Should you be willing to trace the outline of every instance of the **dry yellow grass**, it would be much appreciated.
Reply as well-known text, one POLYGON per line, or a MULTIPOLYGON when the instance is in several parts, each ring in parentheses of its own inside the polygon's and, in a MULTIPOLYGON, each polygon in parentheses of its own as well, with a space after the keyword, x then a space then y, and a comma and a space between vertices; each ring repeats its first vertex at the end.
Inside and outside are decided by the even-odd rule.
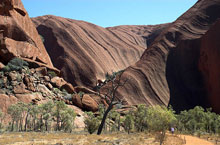
MULTIPOLYGON (((33 132, 29 133, 7 133, 0 135, 0 145, 53 145, 114 145, 159 145, 159 142, 156 142, 154 136, 143 133, 136 133, 130 134, 122 133, 104 134, 99 136, 94 134, 90 135, 85 133, 79 134, 57 133, 38 133, 33 132)), ((174 136, 168 135, 165 145, 180 145, 183 143, 181 139, 176 136, 174 136)))

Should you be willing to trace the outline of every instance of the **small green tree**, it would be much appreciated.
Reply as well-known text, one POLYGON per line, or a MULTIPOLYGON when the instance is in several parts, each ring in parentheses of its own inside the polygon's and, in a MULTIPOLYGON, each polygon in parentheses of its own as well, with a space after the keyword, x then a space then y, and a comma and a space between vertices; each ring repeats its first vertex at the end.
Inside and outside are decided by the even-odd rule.
POLYGON ((177 120, 174 114, 174 111, 165 107, 161 106, 150 106, 152 107, 148 107, 147 112, 147 125, 150 131, 158 132, 162 132, 161 134, 160 141, 160 145, 162 145, 163 142, 165 137, 166 130, 170 128, 170 125, 175 123, 177 120))
POLYGON ((27 104, 22 102, 19 102, 16 104, 19 108, 21 113, 19 119, 19 131, 23 131, 23 124, 25 117, 25 116, 27 113, 27 104))
POLYGON ((112 111, 111 109, 110 119, 114 121, 115 122, 111 124, 111 131, 120 131, 121 120, 120 117, 121 117, 120 113, 118 113, 114 108, 112 111))
POLYGON ((31 130, 37 131, 36 130, 38 129, 37 125, 38 119, 38 115, 39 117, 40 111, 39 106, 35 105, 33 105, 30 109, 30 118, 31 116, 30 126, 31 130))
POLYGON ((46 131, 50 131, 48 130, 49 128, 49 126, 52 119, 52 112, 54 105, 55 104, 51 101, 47 101, 49 102, 40 105, 41 110, 42 112, 41 111, 42 115, 42 119, 44 120, 44 126, 46 131))
POLYGON ((66 132, 72 132, 74 126, 74 122, 76 115, 76 114, 73 109, 69 108, 66 108, 61 114, 61 123, 62 121, 61 128, 66 132))
POLYGON ((13 131, 16 130, 17 131, 19 127, 17 126, 19 126, 19 122, 22 112, 20 108, 17 104, 14 104, 10 106, 9 107, 7 111, 9 115, 10 115, 12 120, 11 125, 11 129, 9 130, 13 131), (15 122, 16 124, 16 129, 14 126, 15 122))
POLYGON ((129 134, 134 127, 134 118, 132 113, 130 112, 127 114, 126 115, 124 121, 124 128, 126 132, 127 130, 128 134, 129 134))
POLYGON ((178 116, 179 123, 180 121, 182 125, 183 124, 185 130, 193 134, 197 132, 204 131, 205 131, 207 127, 212 122, 207 122, 207 116, 209 120, 210 118, 210 117, 205 111, 202 107, 196 106, 195 108, 191 109, 188 111, 184 110, 186 111, 181 111, 181 112, 178 116))
POLYGON ((30 102, 29 104, 26 104, 26 113, 25 120, 24 131, 27 131, 28 129, 31 130, 31 111, 34 106, 34 104, 33 106, 30 102))
POLYGON ((147 116, 146 118, 147 114, 147 110, 146 105, 142 104, 140 104, 139 106, 138 104, 137 110, 132 114, 134 114, 134 118, 135 122, 134 124, 136 129, 137 129, 138 132, 140 132, 144 131, 147 127, 147 116))
MULTIPOLYGON (((126 79, 123 83, 121 83, 122 75, 124 71, 120 71, 119 73, 113 73, 112 76, 107 75, 106 77, 106 81, 108 82, 111 87, 107 88, 107 94, 106 92, 104 99, 105 97, 105 99, 108 104, 108 106, 103 115, 103 117, 98 129, 97 134, 98 135, 100 135, 102 132, 103 128, 105 124, 105 122, 108 116, 108 113, 112 110, 114 105, 120 104, 122 102, 117 101, 116 98, 116 93, 119 87, 123 87, 127 81, 126 79)), ((99 93, 99 96, 102 97, 103 97, 100 92, 101 88, 106 84, 104 82, 104 84, 100 86, 96 86, 99 88, 97 88, 99 93)))
POLYGON ((91 134, 95 132, 98 128, 99 126, 99 122, 100 122, 98 118, 94 116, 95 115, 91 112, 86 112, 87 117, 86 117, 84 121, 85 125, 85 129, 91 134))
POLYGON ((67 109, 67 105, 62 101, 56 101, 55 103, 55 107, 53 115, 56 119, 56 130, 59 131, 61 130, 61 126, 60 125, 62 122, 62 118, 61 113, 67 109))

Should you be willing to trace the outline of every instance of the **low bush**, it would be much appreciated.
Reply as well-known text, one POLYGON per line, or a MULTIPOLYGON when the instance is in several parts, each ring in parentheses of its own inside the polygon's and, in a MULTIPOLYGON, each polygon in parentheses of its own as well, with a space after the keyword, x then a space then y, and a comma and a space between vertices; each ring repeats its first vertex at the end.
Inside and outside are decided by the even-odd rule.
POLYGON ((8 63, 2 70, 3 72, 18 71, 25 67, 28 67, 29 66, 28 62, 25 61, 17 57, 14 58, 10 61, 8 63))
POLYGON ((57 76, 57 74, 53 71, 48 71, 48 75, 52 78, 57 76))
POLYGON ((85 125, 85 129, 91 134, 92 134, 98 129, 100 122, 98 118, 94 116, 95 115, 91 112, 87 112, 86 114, 87 116, 84 121, 85 125))

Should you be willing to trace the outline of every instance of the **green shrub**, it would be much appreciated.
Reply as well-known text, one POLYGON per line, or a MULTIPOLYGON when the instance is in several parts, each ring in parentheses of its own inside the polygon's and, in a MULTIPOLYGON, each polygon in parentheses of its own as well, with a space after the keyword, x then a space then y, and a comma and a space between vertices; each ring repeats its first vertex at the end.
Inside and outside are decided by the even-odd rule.
POLYGON ((167 130, 167 128, 168 130, 173 123, 174 125, 177 120, 174 114, 173 110, 168 109, 165 107, 159 106, 155 106, 151 107, 153 106, 147 108, 147 115, 146 113, 147 119, 147 125, 150 130, 150 131, 154 131, 158 132, 167 130))
POLYGON ((52 78, 57 76, 57 74, 53 71, 48 71, 48 75, 52 78))
POLYGON ((175 116, 174 111, 170 108, 168 109, 167 107, 159 106, 152 106, 147 108, 147 115, 146 113, 147 119, 147 124, 149 131, 158 132, 156 133, 161 132, 161 134, 159 136, 160 144, 162 145, 163 142, 165 138, 166 130, 170 128, 171 125, 175 124, 175 123, 177 120, 175 116))
POLYGON ((56 94, 58 94, 63 93, 57 88, 53 88, 53 92, 56 94))
POLYGON ((146 119, 147 110, 146 105, 142 104, 141 104, 139 105, 138 105, 137 109, 134 113, 134 117, 135 123, 134 122, 135 127, 138 132, 145 131, 143 130, 147 129, 147 120, 146 122, 147 118, 146 119))
POLYGON ((19 58, 15 57, 15 58, 8 62, 8 63, 2 70, 2 71, 7 72, 14 71, 18 71, 25 67, 28 67, 29 65, 27 62, 19 58))
POLYGON ((211 109, 206 109, 206 110, 199 106, 196 106, 196 107, 187 111, 186 110, 182 111, 178 116, 177 114, 178 122, 178 130, 182 132, 185 132, 193 134, 200 134, 204 132, 209 133, 218 133, 220 130, 220 115, 217 114, 213 112, 211 112, 211 109))
POLYGON ((85 129, 91 134, 93 133, 98 129, 99 125, 99 119, 97 117, 96 118, 92 112, 86 112, 87 116, 84 121, 85 125, 85 129))
POLYGON ((126 132, 127 130, 128 134, 129 134, 134 127, 134 118, 131 112, 129 112, 125 117, 124 124, 124 128, 126 132))
POLYGON ((109 81, 114 79, 114 77, 115 79, 117 75, 119 75, 125 71, 123 70, 121 70, 117 72, 112 72, 112 74, 106 73, 105 76, 105 81, 103 82, 107 83, 109 81))
POLYGON ((2 69, 3 72, 7 72, 11 71, 9 66, 6 66, 3 68, 2 69))

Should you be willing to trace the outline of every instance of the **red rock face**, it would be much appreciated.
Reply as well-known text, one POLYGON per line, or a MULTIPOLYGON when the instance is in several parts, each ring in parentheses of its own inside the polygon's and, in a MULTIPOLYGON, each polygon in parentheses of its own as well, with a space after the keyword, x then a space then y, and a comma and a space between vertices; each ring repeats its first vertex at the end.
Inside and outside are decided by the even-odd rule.
POLYGON ((31 59, 35 61, 44 63, 50 66, 53 66, 40 37, 34 25, 30 19, 26 11, 23 6, 21 0, 1 0, 0 5, 0 61, 4 63, 6 63, 11 59, 16 56, 17 57, 27 58, 31 59))
MULTIPOLYGON (((122 80, 128 80, 124 87, 118 90, 118 97, 125 100, 129 104, 137 104, 144 103, 150 105, 161 104, 166 105, 170 104, 178 111, 191 108, 197 105, 216 108, 219 104, 217 97, 218 80, 215 80, 219 71, 217 54, 213 57, 208 62, 213 64, 207 68, 212 73, 216 73, 210 78, 206 79, 208 75, 201 72, 198 66, 199 64, 201 39, 203 36, 217 20, 220 16, 220 1, 212 1, 202 0, 198 2, 189 10, 164 30, 161 33, 155 40, 151 46, 144 52, 139 61, 125 70, 122 80), (210 87, 214 91, 207 91, 206 86, 210 87), (210 105, 207 100, 212 100, 210 105)), ((217 51, 218 41, 216 36, 215 39, 209 39, 201 44, 206 43, 206 50, 207 49, 211 49, 217 51), (210 44, 213 40, 217 42, 212 44, 212 48, 208 47, 207 44, 210 44)), ((207 51, 209 58, 213 55, 211 52, 207 51)), ((213 36, 208 38, 214 38, 213 36)), ((204 49, 204 45, 201 49, 204 49)))
POLYGON ((47 50, 52 60, 55 67, 59 68, 63 74, 64 78, 75 86, 85 86, 93 89, 98 81, 99 80, 104 80, 106 72, 110 73, 118 71, 124 69, 130 65, 135 63, 140 57, 146 48, 147 48, 145 36, 147 37, 152 32, 156 29, 162 28, 167 25, 161 26, 123 26, 107 28, 103 28, 90 23, 69 19, 53 16, 44 16, 32 19, 36 25, 38 31, 45 39, 44 43, 47 50))
POLYGON ((213 110, 219 113, 220 113, 220 66, 220 60, 219 62, 220 54, 220 20, 218 20, 211 28, 202 38, 201 43, 201 49, 200 56, 199 67, 203 75, 208 93, 209 102, 213 108, 213 110))

